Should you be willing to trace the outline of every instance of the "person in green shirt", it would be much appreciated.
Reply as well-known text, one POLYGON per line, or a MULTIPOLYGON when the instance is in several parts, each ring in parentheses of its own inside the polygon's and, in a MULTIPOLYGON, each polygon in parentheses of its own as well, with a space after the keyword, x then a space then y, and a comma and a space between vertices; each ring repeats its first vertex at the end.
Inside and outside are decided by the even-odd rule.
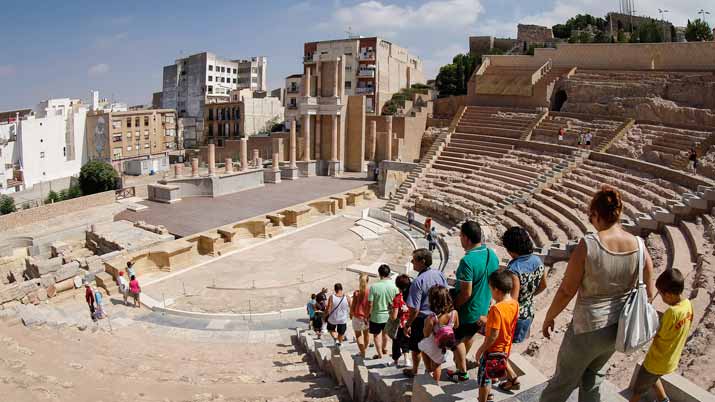
POLYGON ((388 353, 387 347, 388 337, 383 331, 389 318, 389 308, 392 301, 399 291, 392 280, 390 280, 390 267, 383 263, 378 269, 380 281, 370 287, 368 298, 369 324, 369 333, 373 335, 375 346, 377 353, 373 358, 378 360, 388 353))
POLYGON ((457 370, 448 370, 447 373, 451 380, 464 381, 470 379, 467 370, 466 357, 473 343, 473 336, 484 326, 491 302, 492 297, 488 282, 489 275, 498 270, 499 266, 499 260, 494 250, 487 248, 482 242, 482 232, 479 223, 468 220, 462 224, 460 231, 460 240, 465 253, 459 264, 456 273, 457 282, 454 291, 454 304, 458 311, 460 325, 455 331, 455 337, 458 343, 454 350, 454 360, 457 370))

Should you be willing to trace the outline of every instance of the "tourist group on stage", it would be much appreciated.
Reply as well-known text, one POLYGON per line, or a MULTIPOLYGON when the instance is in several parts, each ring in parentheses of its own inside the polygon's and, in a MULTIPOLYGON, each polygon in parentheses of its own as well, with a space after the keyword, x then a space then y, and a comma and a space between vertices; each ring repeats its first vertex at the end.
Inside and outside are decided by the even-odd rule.
MULTIPOLYGON (((502 243, 512 260, 501 270, 497 254, 483 243, 481 226, 476 221, 465 221, 460 228, 460 242, 465 252, 456 271, 455 286, 450 288, 443 273, 432 265, 432 241, 429 249, 417 249, 412 254, 412 267, 417 272, 414 278, 404 274, 392 278, 389 265, 379 266, 377 282, 371 284, 367 274, 360 274, 357 290, 348 296, 340 283, 312 295, 306 307, 311 327, 319 339, 326 329, 338 346, 345 342, 348 325, 352 327, 360 355, 366 359, 381 359, 388 355, 395 366, 402 366, 404 376, 415 377, 422 361, 427 371, 438 382, 444 378, 442 370, 448 351, 452 351, 454 370, 446 370, 446 379, 457 382, 471 381, 467 360, 471 352, 476 364, 476 379, 480 402, 493 400, 492 385, 508 392, 521 389, 519 377, 508 361, 513 344, 524 342, 530 337, 535 314, 534 297, 548 288, 546 270, 540 258, 533 253, 534 246, 528 232, 520 227, 511 227, 502 234, 502 243)), ((608 361, 616 351, 631 353, 651 343, 633 384, 631 402, 636 402, 652 388, 659 402, 669 401, 659 377, 676 371, 693 317, 692 304, 683 296, 684 276, 676 269, 668 269, 655 279, 652 260, 642 240, 625 231, 619 224, 623 203, 618 189, 605 186, 594 194, 589 207, 589 220, 597 232, 586 234, 573 251, 563 277, 544 318, 540 333, 549 339, 560 326, 556 324, 557 319, 575 297, 572 318, 567 327, 558 353, 555 372, 540 397, 541 402, 565 402, 578 387, 581 402, 602 401, 600 389, 608 361), (659 319, 650 303, 657 293, 669 307, 659 319)), ((411 227, 414 222, 414 213, 407 216, 411 227)))

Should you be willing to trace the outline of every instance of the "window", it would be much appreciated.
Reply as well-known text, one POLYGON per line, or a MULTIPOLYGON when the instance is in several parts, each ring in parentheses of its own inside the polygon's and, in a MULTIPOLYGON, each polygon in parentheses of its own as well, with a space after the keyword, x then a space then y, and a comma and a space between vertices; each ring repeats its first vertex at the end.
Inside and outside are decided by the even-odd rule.
POLYGON ((213 86, 208 86, 208 93, 213 93, 213 86))
POLYGON ((257 83, 257 79, 256 77, 252 77, 251 80, 252 83, 257 83))
POLYGON ((140 127, 140 119, 141 118, 137 117, 135 119, 135 127, 140 127))
POLYGON ((214 118, 214 111, 213 109, 209 109, 208 118, 209 121, 212 121, 214 118))
POLYGON ((254 66, 251 70, 252 73, 258 73, 258 69, 255 67, 254 66))
POLYGON ((236 84, 237 83, 237 79, 235 78, 233 78, 233 84, 236 84))
POLYGON ((127 146, 127 151, 131 151, 132 149, 131 145, 127 146))
POLYGON ((237 73, 237 69, 235 67, 233 70, 233 74, 236 74, 237 73))
POLYGON ((148 126, 149 124, 149 116, 144 116, 144 126, 148 126))
POLYGON ((144 146, 145 149, 150 147, 150 144, 149 143, 145 143, 144 146))
POLYGON ((45 152, 40 152, 40 158, 43 159, 45 158, 45 152))
POLYGON ((140 148, 140 144, 136 144, 135 147, 136 150, 139 150, 140 148))
POLYGON ((125 135, 127 136, 127 140, 130 141, 131 141, 132 137, 131 132, 129 132, 125 135))
POLYGON ((345 81, 345 89, 351 89, 351 81, 345 81))
POLYGON ((112 126, 113 130, 121 130, 121 120, 115 119, 113 120, 112 121, 112 126))
POLYGON ((141 135, 140 131, 136 131, 135 134, 136 139, 140 139, 141 135))
POLYGON ((66 147, 63 147, 63 156, 67 156, 66 151, 66 147))
POLYGON ((210 82, 213 81, 213 76, 209 75, 208 77, 208 81, 210 82))
POLYGON ((112 142, 121 142, 122 140, 122 136, 120 135, 115 135, 114 137, 113 135, 112 142))
POLYGON ((127 118, 126 121, 126 125, 128 128, 132 126, 132 120, 131 118, 127 118))
POLYGON ((221 72, 225 72, 225 67, 221 67, 221 71, 220 69, 221 72))
POLYGON ((209 71, 213 71, 213 65, 208 65, 208 69, 209 71))
POLYGON ((213 125, 209 125, 208 128, 208 136, 211 137, 213 136, 213 125))
POLYGON ((144 137, 145 141, 147 139, 149 139, 150 133, 149 135, 149 130, 144 130, 144 137))
POLYGON ((120 148, 113 148, 113 156, 112 154, 113 159, 117 159, 121 158, 121 153, 122 149, 120 148))
POLYGON ((225 82, 225 78, 223 77, 221 77, 221 82, 224 83, 225 82))

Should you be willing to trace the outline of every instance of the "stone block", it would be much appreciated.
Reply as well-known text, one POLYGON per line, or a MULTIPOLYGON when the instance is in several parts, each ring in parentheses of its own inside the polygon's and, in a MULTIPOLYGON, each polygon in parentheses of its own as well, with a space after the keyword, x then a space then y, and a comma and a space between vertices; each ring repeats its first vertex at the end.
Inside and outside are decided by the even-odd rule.
POLYGON ((63 265, 59 270, 54 273, 54 278, 55 282, 61 282, 67 279, 69 279, 81 274, 83 274, 79 267, 79 263, 74 262, 67 264, 63 265))
POLYGON ((298 161, 297 164, 299 172, 299 177, 311 177, 316 175, 316 161, 298 161))
POLYGON ((281 167, 281 179, 284 180, 297 180, 299 177, 299 172, 298 168, 283 167, 282 169, 281 167))
POLYGON ((354 381, 353 390, 353 402, 366 402, 368 399, 368 378, 369 376, 368 369, 364 366, 362 358, 356 357, 354 360, 354 367, 353 371, 354 375, 353 377, 354 381))
POLYGON ((95 275, 96 286, 102 288, 106 291, 108 295, 111 295, 110 290, 114 288, 115 284, 114 280, 111 275, 105 272, 102 272, 95 275))
POLYGON ((286 209, 280 213, 285 217, 284 222, 285 226, 293 226, 297 227, 301 226, 306 223, 311 212, 312 208, 305 206, 301 206, 290 209, 286 209))
POLYGON ((43 288, 47 288, 55 284, 56 282, 53 275, 48 274, 40 278, 40 286, 43 288))
POLYGON ((4 304, 14 300, 18 300, 25 295, 22 291, 19 284, 14 284, 1 289, 0 290, 0 304, 4 304))
POLYGON ((280 183, 281 181, 281 174, 280 170, 273 170, 272 168, 268 168, 263 170, 264 182, 267 183, 280 183))
POLYGON ((206 233, 199 236, 198 247, 199 254, 205 255, 203 254, 215 255, 218 251, 220 245, 221 235, 217 233, 206 233))

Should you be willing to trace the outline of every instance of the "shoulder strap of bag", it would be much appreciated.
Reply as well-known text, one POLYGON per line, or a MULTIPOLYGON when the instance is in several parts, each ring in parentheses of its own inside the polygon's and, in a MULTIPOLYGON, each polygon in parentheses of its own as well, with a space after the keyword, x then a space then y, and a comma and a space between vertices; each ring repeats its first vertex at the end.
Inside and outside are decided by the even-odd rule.
MULTIPOLYGON (((333 308, 328 315, 329 318, 337 309, 342 304, 345 299, 346 296, 344 294, 343 296, 340 300, 338 304, 334 307, 333 308)), ((332 298, 335 296, 333 295, 330 297, 332 298)))
POLYGON ((640 236, 636 236, 637 241, 638 245, 638 278, 637 287, 643 284, 643 273, 645 262, 644 264, 645 254, 643 240, 640 236))

